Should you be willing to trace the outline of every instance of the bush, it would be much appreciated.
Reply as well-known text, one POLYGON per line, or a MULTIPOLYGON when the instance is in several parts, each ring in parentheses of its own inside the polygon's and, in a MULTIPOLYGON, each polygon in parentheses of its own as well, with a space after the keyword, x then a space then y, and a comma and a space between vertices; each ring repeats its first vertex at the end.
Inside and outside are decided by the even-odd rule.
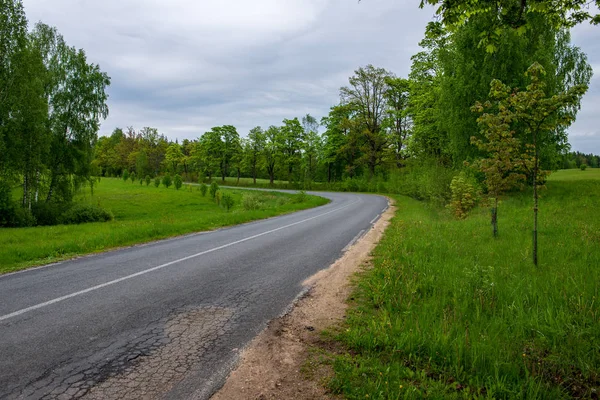
POLYGON ((129 172, 128 170, 124 170, 123 172, 122 179, 125 181, 127 181, 129 177, 129 172))
POLYGON ((49 203, 43 202, 39 202, 32 205, 32 213, 35 218, 38 225, 45 226, 56 225, 60 223, 59 221, 62 214, 66 212, 70 207, 71 205, 67 203, 57 203, 53 202, 49 203))
POLYGON ((152 181, 150 176, 148 175, 146 175, 145 180, 146 186, 149 186, 151 182, 152 181))
POLYGON ((464 171, 461 172, 453 178, 450 185, 451 193, 451 201, 447 206, 454 214, 457 218, 462 219, 466 217, 469 211, 475 207, 479 199, 481 191, 479 189, 476 180, 472 177, 468 176, 464 171))
POLYGON ((581 164, 580 167, 581 170, 584 171, 587 169, 587 164, 581 164))
POLYGON ((205 197, 208 189, 208 186, 206 184, 202 183, 199 188, 200 191, 202 196, 205 197))
POLYGON ((21 208, 17 203, 12 200, 12 195, 10 185, 0 182, 0 227, 24 227, 33 226, 37 223, 35 218, 29 209, 21 208))
POLYGON ((247 193, 242 195, 242 206, 244 210, 249 211, 258 210, 262 208, 263 204, 258 195, 257 195, 253 193, 247 193))
POLYGON ((220 205, 222 200, 222 194, 221 190, 217 190, 217 191, 214 198, 217 205, 220 205))
POLYGON ((235 201, 232 195, 228 193, 224 193, 221 200, 224 207, 226 208, 227 212, 234 206, 235 202, 235 201))
POLYGON ((212 198, 215 199, 216 194, 219 190, 219 187, 217 183, 216 182, 212 182, 214 183, 211 183, 209 192, 212 198))
POLYGON ((105 222, 113 219, 113 215, 109 212, 97 206, 82 204, 77 204, 63 214, 62 214, 58 221, 63 224, 78 224, 92 222, 105 222))
POLYGON ((130 177, 129 177, 132 183, 136 180, 136 176, 135 172, 131 172, 130 177))
POLYGON ((182 186, 183 182, 181 176, 178 174, 176 174, 174 178, 174 185, 176 190, 179 190, 182 186))
POLYGON ((139 182, 141 186, 143 185, 144 181, 144 179, 140 178, 139 182))
POLYGON ((162 179, 162 184, 168 189, 172 184, 172 180, 170 175, 165 175, 162 179))
POLYGON ((154 180, 154 186, 158 188, 160 186, 161 180, 159 177, 156 177, 154 180))
POLYGON ((37 225, 37 220, 29 209, 25 208, 17 207, 14 211, 13 222, 12 226, 17 227, 29 227, 37 225))

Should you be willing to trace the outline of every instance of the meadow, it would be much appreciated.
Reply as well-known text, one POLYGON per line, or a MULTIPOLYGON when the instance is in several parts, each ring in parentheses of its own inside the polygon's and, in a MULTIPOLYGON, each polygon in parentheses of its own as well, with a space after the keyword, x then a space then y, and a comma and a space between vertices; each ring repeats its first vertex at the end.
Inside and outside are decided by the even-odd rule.
POLYGON ((241 190, 220 189, 234 198, 234 207, 229 211, 215 203, 208 192, 204 197, 197 186, 184 185, 181 189, 148 186, 119 179, 102 178, 91 195, 89 188, 81 191, 76 198, 76 203, 97 205, 111 212, 114 216, 113 221, 75 225, 63 225, 22 228, 0 228, 0 274, 67 259, 72 257, 189 233, 209 230, 275 216, 325 204, 328 200, 320 197, 304 195, 300 196, 273 192, 250 192, 241 190))
POLYGON ((512 194, 499 205, 499 238, 493 239, 489 210, 485 208, 476 209, 466 220, 455 220, 447 210, 402 196, 393 196, 399 210, 374 253, 373 266, 358 276, 346 321, 342 326, 325 333, 327 358, 336 372, 329 385, 332 392, 350 399, 490 398, 523 399, 597 398, 600 388, 600 169, 559 171, 550 177, 540 199, 540 265, 536 268, 532 262, 532 200, 530 191, 512 194))

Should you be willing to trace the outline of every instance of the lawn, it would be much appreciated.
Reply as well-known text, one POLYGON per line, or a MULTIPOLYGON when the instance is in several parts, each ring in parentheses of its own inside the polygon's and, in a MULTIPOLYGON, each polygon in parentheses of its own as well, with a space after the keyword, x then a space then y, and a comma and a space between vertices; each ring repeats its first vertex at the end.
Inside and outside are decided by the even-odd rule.
POLYGON ((136 244, 193 232, 204 231, 270 217, 299 210, 318 206, 327 203, 327 199, 314 196, 304 196, 303 202, 299 196, 270 192, 252 192, 237 190, 221 189, 234 197, 235 205, 229 212, 215 203, 208 192, 203 198, 197 186, 184 186, 179 192, 173 188, 148 186, 104 177, 91 195, 88 189, 79 194, 76 201, 99 205, 113 213, 115 219, 111 222, 24 228, 0 228, 0 274, 66 259, 79 255, 103 251, 108 249, 136 244), (242 196, 252 196, 260 210, 246 210, 242 205, 242 196))
POLYGON ((454 220, 449 212, 402 196, 394 196, 399 210, 374 253, 374 267, 359 275, 345 324, 327 335, 331 342, 328 348, 339 348, 331 356, 335 374, 330 383, 331 390, 350 399, 488 398, 525 399, 598 398, 600 385, 600 169, 559 171, 550 178, 540 200, 540 265, 536 268, 532 263, 531 235, 533 218, 531 192, 517 193, 499 205, 499 238, 493 240, 488 209, 478 209, 463 221, 454 220))

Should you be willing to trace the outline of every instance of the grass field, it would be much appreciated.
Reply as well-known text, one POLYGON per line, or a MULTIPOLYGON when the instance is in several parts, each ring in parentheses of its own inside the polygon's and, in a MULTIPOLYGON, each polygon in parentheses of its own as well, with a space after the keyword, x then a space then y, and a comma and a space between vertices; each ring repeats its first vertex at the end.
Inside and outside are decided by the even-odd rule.
POLYGON ((127 182, 117 179, 103 178, 95 190, 94 196, 90 195, 89 190, 80 194, 77 201, 99 205, 113 213, 115 219, 111 222, 24 228, 0 228, 0 274, 65 259, 78 255, 102 251, 107 249, 150 241, 198 231, 203 231, 269 217, 313 207, 327 203, 326 199, 314 196, 305 196, 305 201, 297 202, 298 198, 287 194, 264 192, 252 193, 261 205, 260 209, 248 211, 242 207, 241 200, 244 193, 249 191, 221 189, 225 192, 231 193, 235 200, 235 206, 228 212, 214 202, 208 193, 203 198, 197 187, 185 186, 177 192, 174 188, 156 187, 127 182))
POLYGON ((328 348, 338 348, 331 356, 335 374, 329 388, 351 399, 489 398, 525 399, 597 398, 600 391, 600 190, 600 170, 562 170, 552 176, 540 199, 540 265, 536 269, 531 262, 532 201, 530 191, 515 195, 501 203, 499 209, 499 238, 493 240, 488 209, 477 210, 464 221, 454 220, 448 212, 402 196, 396 196, 398 212, 374 254, 374 267, 359 276, 346 322, 342 327, 326 335, 331 342, 328 348))

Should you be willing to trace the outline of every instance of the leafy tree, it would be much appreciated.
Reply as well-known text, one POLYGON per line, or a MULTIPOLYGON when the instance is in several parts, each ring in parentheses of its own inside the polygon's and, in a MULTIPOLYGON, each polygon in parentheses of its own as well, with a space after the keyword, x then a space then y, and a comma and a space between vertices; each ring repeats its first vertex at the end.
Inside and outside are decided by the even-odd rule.
POLYGON ((128 170, 124 170, 122 175, 122 179, 125 181, 127 181, 129 178, 129 172, 128 170))
POLYGON ((159 177, 155 177, 154 182, 154 186, 158 188, 161 182, 161 179, 159 177))
POLYGON ((383 68, 376 68, 371 65, 356 70, 354 76, 349 78, 350 86, 340 88, 340 95, 344 102, 351 105, 356 113, 355 117, 362 140, 362 155, 361 160, 368 168, 370 177, 374 177, 376 167, 381 163, 387 142, 382 129, 382 125, 386 108, 385 93, 387 89, 386 78, 392 75, 383 68))
POLYGON ((176 174, 178 170, 178 166, 183 163, 184 155, 179 144, 173 141, 168 147, 165 156, 165 161, 168 163, 170 171, 176 174))
POLYGON ((386 115, 384 121, 385 127, 389 129, 389 141, 393 154, 393 158, 398 168, 403 167, 403 161, 406 157, 405 147, 412 128, 412 120, 408 109, 409 103, 410 81, 407 79, 392 77, 386 77, 387 90, 384 94, 387 105, 386 115))
POLYGON ((302 141, 304 133, 304 130, 297 117, 293 119, 283 119, 283 125, 280 129, 280 135, 279 150, 285 166, 287 170, 288 183, 294 180, 294 171, 296 171, 300 163, 301 157, 302 141))
POLYGON ((132 183, 136 180, 136 174, 135 172, 131 172, 131 175, 130 173, 129 177, 132 183))
POLYGON ((315 167, 317 163, 317 158, 321 149, 321 138, 318 131, 319 129, 319 124, 317 120, 308 113, 306 116, 302 118, 302 124, 304 132, 302 147, 303 155, 304 158, 305 180, 312 181, 315 173, 315 167))
POLYGON ((146 186, 149 186, 152 180, 150 176, 151 175, 146 175, 145 180, 146 186))
POLYGON ((274 126, 270 126, 265 133, 265 137, 264 156, 266 169, 270 180, 270 184, 273 185, 274 181, 275 171, 279 161, 282 157, 280 150, 283 142, 281 130, 279 127, 274 126))
POLYGON ((248 138, 244 145, 244 149, 245 163, 249 168, 251 176, 253 179, 253 183, 256 184, 256 179, 264 161, 264 153, 266 142, 266 138, 265 133, 261 127, 258 126, 251 129, 248 135, 248 138))

